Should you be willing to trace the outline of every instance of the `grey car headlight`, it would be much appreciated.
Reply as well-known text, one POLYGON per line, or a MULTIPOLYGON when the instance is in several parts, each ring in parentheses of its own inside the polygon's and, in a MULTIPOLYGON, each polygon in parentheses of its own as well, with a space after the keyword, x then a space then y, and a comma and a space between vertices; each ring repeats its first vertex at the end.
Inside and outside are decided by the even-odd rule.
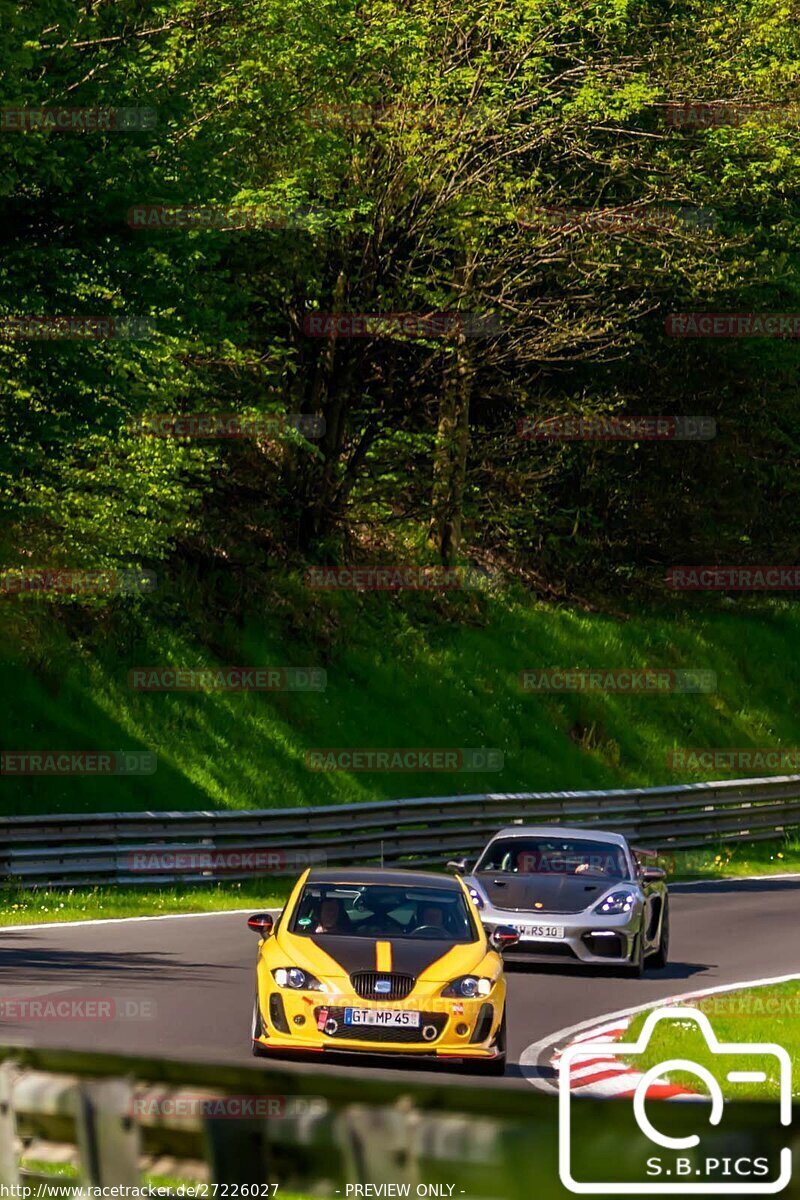
POLYGON ((592 911, 602 915, 618 915, 631 912, 636 901, 636 896, 632 891, 618 890, 609 894, 594 907, 592 911))

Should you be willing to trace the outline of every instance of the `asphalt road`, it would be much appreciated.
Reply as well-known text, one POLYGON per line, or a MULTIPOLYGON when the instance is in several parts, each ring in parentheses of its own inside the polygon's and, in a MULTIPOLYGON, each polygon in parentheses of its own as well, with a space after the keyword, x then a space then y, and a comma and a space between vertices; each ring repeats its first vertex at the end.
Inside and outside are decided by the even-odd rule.
MULTIPOLYGON (((152 919, 93 925, 0 930, 0 1041, 156 1055, 184 1059, 252 1063, 249 1037, 257 937, 247 929, 245 913, 152 919), (56 1018, 31 1011, 31 1001, 70 1001, 68 1018, 56 1018)), ((724 984, 786 974, 800 969, 797 917, 800 879, 739 881, 674 886, 671 890, 672 962, 664 971, 652 971, 638 981, 580 968, 509 966, 509 1060, 504 1086, 528 1087, 519 1066, 520 1055, 530 1044, 568 1026, 611 1012, 677 994, 724 984)), ((379 1062, 384 1078, 402 1080, 408 1072, 379 1062)), ((296 1068, 317 1073, 328 1068, 317 1058, 296 1068)), ((357 1070, 373 1069, 361 1059, 354 1064, 357 1070)))

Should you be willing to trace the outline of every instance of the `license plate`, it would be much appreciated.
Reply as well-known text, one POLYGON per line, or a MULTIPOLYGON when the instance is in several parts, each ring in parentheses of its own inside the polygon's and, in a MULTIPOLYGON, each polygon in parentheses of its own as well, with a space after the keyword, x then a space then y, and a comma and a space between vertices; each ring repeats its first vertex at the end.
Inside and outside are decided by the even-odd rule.
POLYGON ((519 925, 515 927, 522 938, 528 938, 544 940, 559 940, 564 938, 564 927, 555 925, 519 925))
POLYGON ((421 1014, 419 1012, 402 1010, 372 1009, 345 1008, 344 1021, 345 1025, 360 1025, 398 1027, 419 1027, 421 1014))

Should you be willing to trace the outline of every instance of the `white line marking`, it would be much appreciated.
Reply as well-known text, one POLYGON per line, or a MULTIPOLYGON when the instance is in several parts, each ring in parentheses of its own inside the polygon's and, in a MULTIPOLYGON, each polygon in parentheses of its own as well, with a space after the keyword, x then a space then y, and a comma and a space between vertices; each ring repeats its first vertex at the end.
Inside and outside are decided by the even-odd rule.
POLYGON ((574 1042, 580 1042, 585 1040, 598 1041, 615 1041, 615 1035, 619 1035, 625 1032, 630 1022, 628 1021, 621 1022, 617 1020, 598 1025, 587 1032, 573 1039, 574 1042))
POLYGON ((800 872, 778 873, 760 875, 738 876, 727 876, 716 878, 699 878, 693 881, 687 880, 678 881, 668 884, 670 893, 682 888, 691 888, 701 885, 714 885, 735 882, 779 880, 800 879, 800 872))
POLYGON ((597 1062, 587 1065, 574 1068, 570 1071, 570 1081, 594 1075, 600 1076, 606 1074, 610 1075, 619 1072, 630 1072, 632 1068, 627 1064, 619 1060, 609 1060, 602 1062, 597 1062))
POLYGON ((0 925, 0 933, 22 930, 26 931, 44 929, 71 928, 82 926, 93 926, 115 924, 133 921, 161 921, 181 919, 191 919, 247 913, 251 914, 258 911, 280 912, 277 908, 260 908, 255 904, 246 908, 209 911, 204 912, 165 914, 110 918, 95 918, 83 920, 47 922, 40 923, 0 925))
POLYGON ((635 1071, 623 1076, 616 1076, 608 1079, 598 1080, 583 1087, 571 1089, 571 1094, 575 1096, 587 1095, 607 1098, 621 1095, 633 1091, 641 1075, 635 1071))

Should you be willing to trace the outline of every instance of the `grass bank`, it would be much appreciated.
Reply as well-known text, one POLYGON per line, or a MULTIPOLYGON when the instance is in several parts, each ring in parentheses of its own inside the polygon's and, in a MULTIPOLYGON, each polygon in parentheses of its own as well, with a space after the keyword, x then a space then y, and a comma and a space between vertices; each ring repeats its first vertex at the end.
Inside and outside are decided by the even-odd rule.
POLYGON ((760 773, 735 763, 730 769, 674 766, 668 755, 679 748, 792 748, 800 743, 796 714, 800 706, 800 610, 788 603, 748 601, 711 608, 692 597, 680 609, 625 618, 536 603, 519 593, 321 595, 307 592, 299 578, 286 580, 257 618, 208 620, 185 604, 159 613, 120 613, 67 628, 40 605, 33 633, 23 612, 4 600, 6 621, 0 636, 0 687, 15 700, 3 737, 5 750, 147 750, 157 754, 157 769, 152 775, 0 777, 0 813, 23 813, 283 807, 489 791, 552 790, 650 785, 760 773), (324 692, 137 692, 128 683, 133 667, 316 666, 328 674, 324 692), (547 668, 662 668, 716 673, 717 689, 707 693, 580 694, 522 691, 520 671, 547 668), (502 754, 503 769, 466 771, 314 771, 307 766, 308 750, 331 747, 488 748, 502 754))
MULTIPOLYGON (((792 1062, 793 1075, 792 1092, 796 1100, 800 1095, 800 977, 784 983, 721 993, 691 1003, 707 1016, 718 1041, 732 1043, 774 1043, 786 1049, 792 1062)), ((687 1059, 707 1068, 719 1082, 726 1097, 777 1100, 779 1095, 779 1078, 775 1056, 743 1055, 724 1069, 720 1068, 720 1057, 712 1053, 694 1021, 686 1019, 659 1023, 643 1055, 636 1058, 637 1068, 644 1071, 664 1060, 679 1058, 687 1059), (729 1083, 725 1072, 735 1070, 745 1072, 762 1072, 767 1076, 763 1082, 729 1083)), ((706 1090, 701 1080, 687 1072, 669 1072, 669 1080, 702 1092, 706 1090)), ((635 1018, 625 1036, 625 1041, 631 1041, 640 1033, 647 1014, 643 1013, 635 1018)))
POLYGON ((212 912, 239 909, 257 910, 281 907, 289 893, 292 880, 234 883, 205 887, 170 887, 158 889, 105 888, 24 891, 16 888, 0 888, 0 927, 54 922, 212 912))

